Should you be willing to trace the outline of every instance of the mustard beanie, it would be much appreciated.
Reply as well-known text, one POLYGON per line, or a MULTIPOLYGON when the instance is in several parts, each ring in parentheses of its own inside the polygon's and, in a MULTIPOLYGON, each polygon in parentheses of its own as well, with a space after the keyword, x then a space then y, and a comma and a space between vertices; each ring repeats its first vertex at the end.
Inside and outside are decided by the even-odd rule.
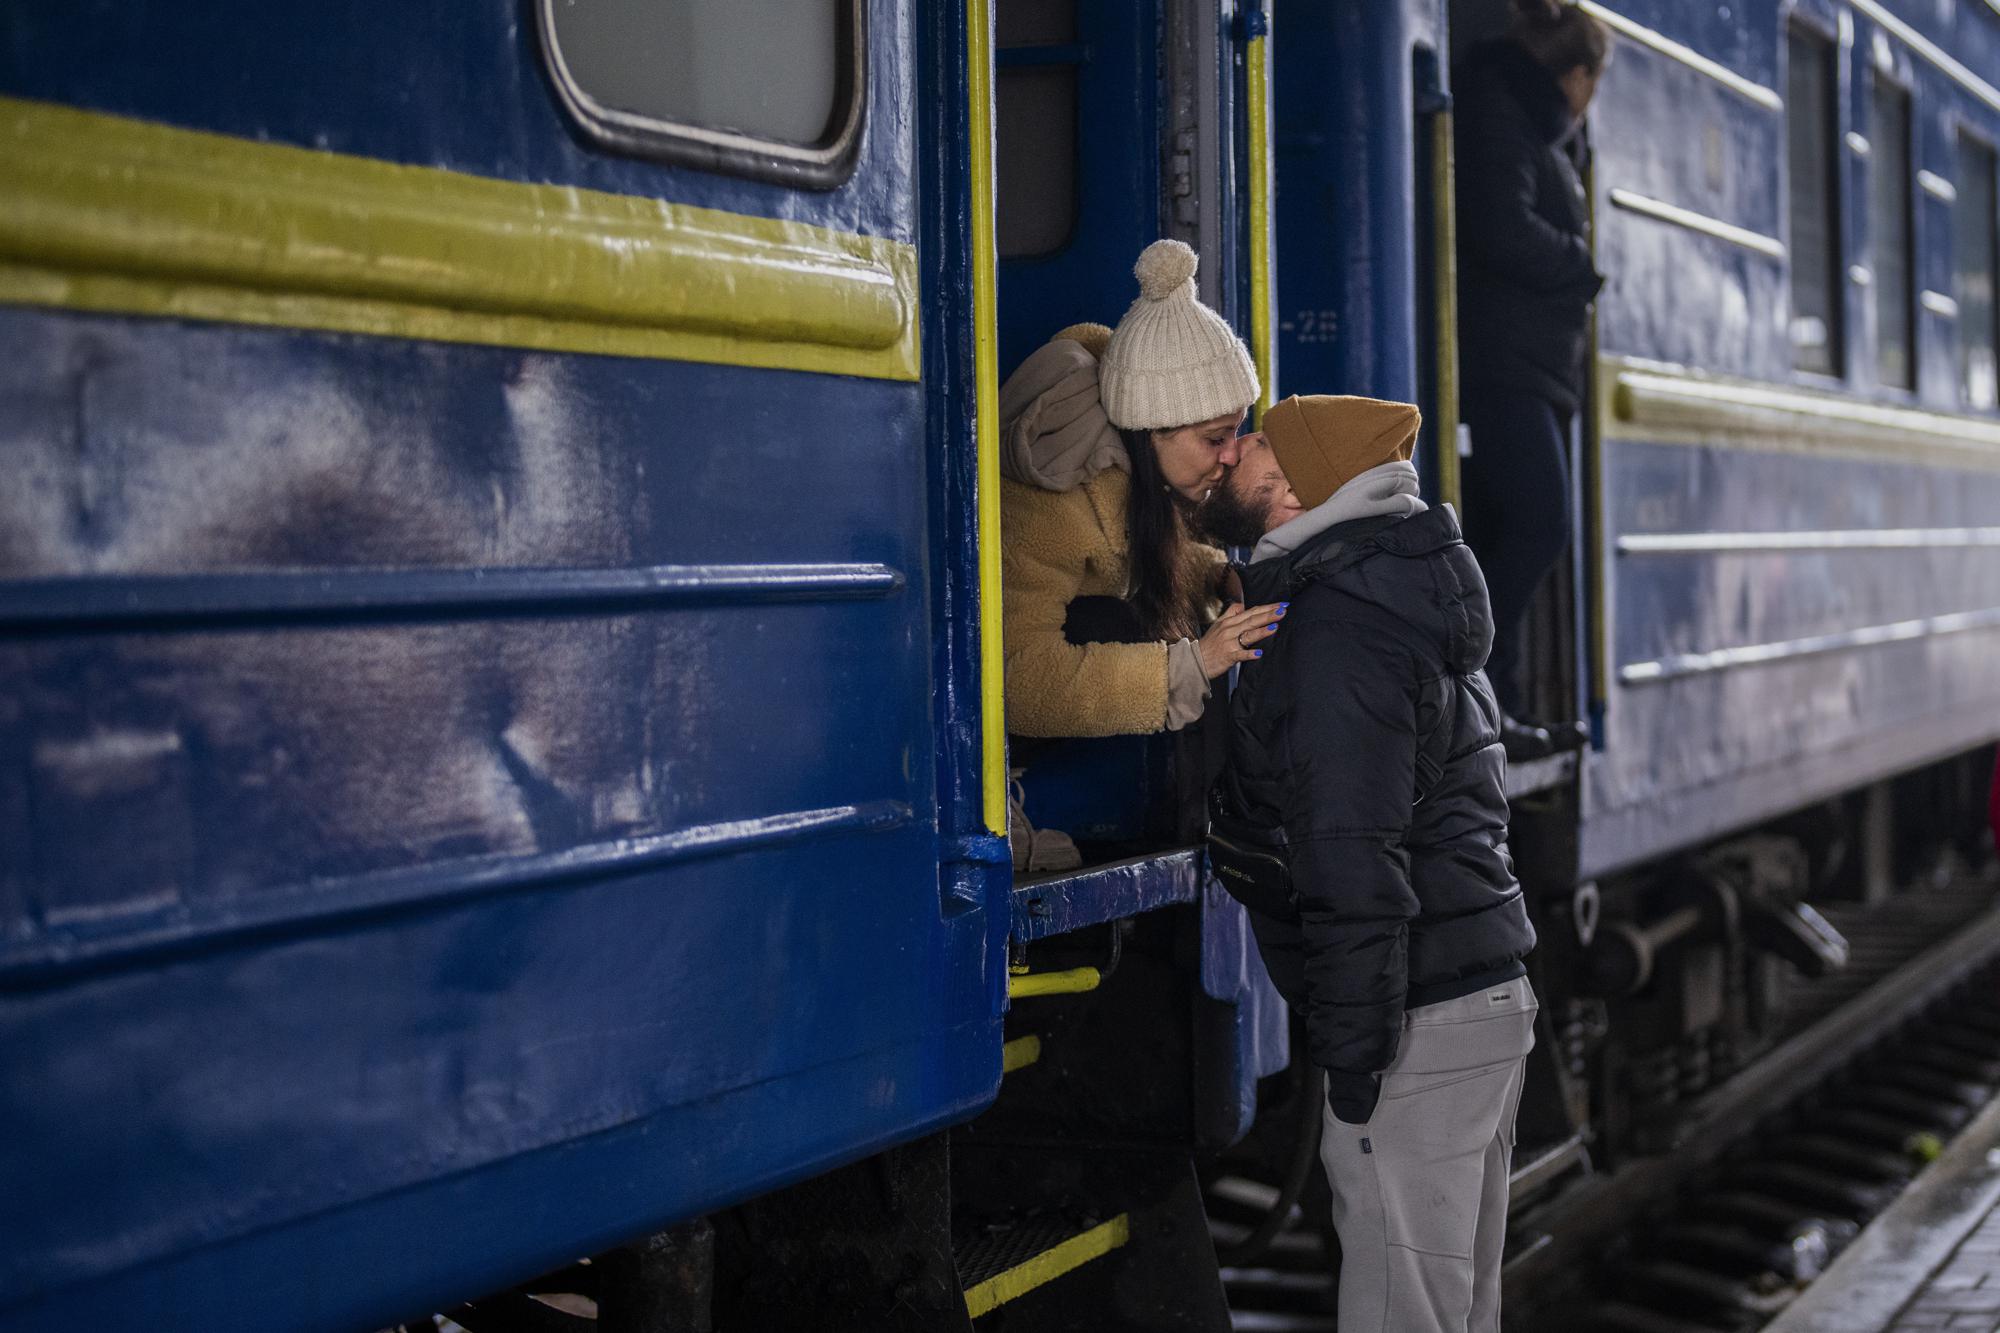
POLYGON ((1360 397, 1324 395, 1286 398, 1265 412, 1259 424, 1300 504, 1308 510, 1318 507, 1355 476, 1388 462, 1410 460, 1421 420, 1419 410, 1412 405, 1360 397))
POLYGON ((1102 404, 1112 424, 1124 430, 1177 428, 1245 411, 1259 394, 1259 379, 1248 350, 1228 324, 1198 300, 1194 283, 1199 257, 1184 242, 1162 239, 1146 247, 1134 267, 1142 293, 1120 321, 1100 359, 1099 385, 1102 404))

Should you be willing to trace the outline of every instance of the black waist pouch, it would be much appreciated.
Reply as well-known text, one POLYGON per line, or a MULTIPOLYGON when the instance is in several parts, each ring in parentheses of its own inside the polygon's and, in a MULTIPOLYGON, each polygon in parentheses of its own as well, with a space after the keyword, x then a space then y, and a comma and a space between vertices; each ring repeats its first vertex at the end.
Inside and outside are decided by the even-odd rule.
POLYGON ((1250 910, 1278 920, 1293 920, 1298 916, 1289 861, 1288 848, 1282 828, 1260 825, 1232 814, 1211 794, 1206 842, 1210 866, 1225 890, 1250 910))

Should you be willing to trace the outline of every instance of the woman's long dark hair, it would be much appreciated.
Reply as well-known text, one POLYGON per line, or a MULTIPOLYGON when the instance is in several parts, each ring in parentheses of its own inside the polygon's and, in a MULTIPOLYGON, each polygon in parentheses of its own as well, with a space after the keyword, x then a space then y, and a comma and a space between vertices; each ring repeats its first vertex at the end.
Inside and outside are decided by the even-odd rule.
POLYGON ((1121 430, 1130 462, 1130 492, 1127 508, 1127 532, 1132 584, 1131 601, 1142 626, 1154 639, 1171 641, 1197 636, 1196 590, 1189 587, 1187 545, 1191 540, 1187 518, 1188 502, 1167 483, 1160 468, 1150 430, 1121 430))

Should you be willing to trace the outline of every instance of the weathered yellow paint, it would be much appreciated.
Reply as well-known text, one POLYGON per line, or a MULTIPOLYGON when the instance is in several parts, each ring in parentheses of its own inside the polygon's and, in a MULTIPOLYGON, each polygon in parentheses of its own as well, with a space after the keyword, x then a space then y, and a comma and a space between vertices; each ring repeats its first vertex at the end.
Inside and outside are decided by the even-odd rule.
POLYGON ((2000 419, 1948 413, 1873 401, 1852 395, 1726 377, 1671 364, 1611 356, 1598 358, 1598 429, 1604 439, 1632 439, 1650 443, 1704 445, 1735 449, 1770 450, 1975 469, 2000 469, 2000 419))
POLYGON ((1004 1043, 1002 1050, 1002 1074, 1014 1072, 1037 1062, 1041 1054, 1041 1040, 1039 1036, 1031 1034, 1004 1043))
POLYGON ((1255 409, 1258 416, 1274 402, 1276 369, 1272 336, 1274 299, 1272 253, 1270 121, 1268 67, 1269 38, 1260 36, 1248 41, 1246 55, 1248 166, 1248 220, 1249 236, 1251 349, 1261 386, 1255 409))
POLYGON ((1432 257, 1435 293, 1434 306, 1436 381, 1433 427, 1440 497, 1463 514, 1462 482, 1458 440, 1461 412, 1458 355, 1458 335, 1454 145, 1454 124, 1451 112, 1443 110, 1432 117, 1432 206, 1435 220, 1432 257))
POLYGON ((993 834, 1007 834, 1007 788, 1002 641, 999 488, 996 262, 994 223, 991 15, 989 0, 967 0, 967 55, 969 114, 969 158, 972 259, 975 431, 976 435, 983 813, 986 826, 993 834))
POLYGON ((1099 969, 1092 967, 1080 967, 1059 971, 1010 975, 1008 986, 1010 1000, 1052 995, 1084 993, 1097 989, 1102 979, 1099 969))
POLYGON ((1119 1215, 967 1290, 965 1296, 969 1316, 977 1319, 1002 1305, 1126 1244, 1130 1237, 1130 1214, 1119 1215))
POLYGON ((915 380, 919 372, 917 261, 910 244, 801 224, 561 186, 521 183, 225 136, 13 98, 0 98, 0 301, 104 311, 915 380))
MULTIPOLYGON (((1606 522, 1603 418, 1599 412, 1589 411, 1582 423, 1581 437, 1586 477, 1593 480, 1582 488, 1588 537, 1583 543, 1588 624, 1584 627, 1588 684, 1587 706, 1595 719, 1608 704, 1612 659, 1608 569, 1606 565, 1606 522)), ((1585 172, 1586 224, 1595 268, 1597 235, 1597 182, 1593 157, 1585 172)), ((1600 353, 1597 307, 1593 302, 1587 319, 1587 347, 1588 364, 1596 364, 1600 353)))

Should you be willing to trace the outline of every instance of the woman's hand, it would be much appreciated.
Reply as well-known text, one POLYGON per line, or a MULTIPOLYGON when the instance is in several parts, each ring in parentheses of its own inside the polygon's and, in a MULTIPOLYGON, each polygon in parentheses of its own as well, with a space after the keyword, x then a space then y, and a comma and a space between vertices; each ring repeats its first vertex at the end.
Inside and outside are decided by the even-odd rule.
POLYGON ((1204 674, 1211 680, 1222 676, 1234 665, 1261 656, 1263 651, 1254 645, 1276 632, 1278 622, 1285 613, 1289 603, 1268 604, 1251 608, 1232 603, 1200 639, 1197 648, 1204 674))

